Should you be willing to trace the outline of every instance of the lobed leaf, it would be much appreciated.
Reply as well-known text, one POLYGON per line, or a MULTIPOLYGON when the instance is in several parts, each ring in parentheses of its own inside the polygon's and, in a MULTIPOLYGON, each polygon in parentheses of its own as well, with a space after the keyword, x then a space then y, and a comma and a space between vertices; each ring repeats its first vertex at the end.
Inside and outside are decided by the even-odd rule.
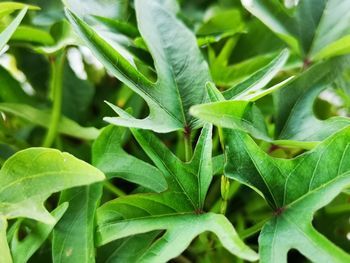
POLYGON ((345 128, 320 144, 313 150, 289 160, 273 158, 260 149, 246 133, 224 129, 223 135, 226 151, 225 175, 251 187, 262 195, 274 211, 274 216, 263 228, 259 240, 261 262, 286 262, 287 254, 290 249, 296 249, 311 260, 317 262, 349 262, 350 256, 314 229, 311 224, 313 215, 316 211, 326 205, 342 191, 342 189, 350 185, 349 147, 350 129, 345 128))
POLYGON ((154 193, 148 194, 137 194, 119 198, 108 202, 99 208, 97 212, 97 244, 100 246, 115 240, 138 234, 146 233, 157 230, 166 230, 166 232, 152 242, 143 252, 138 255, 137 262, 164 262, 180 254, 197 235, 205 231, 212 231, 216 234, 230 252, 249 260, 257 260, 255 252, 246 247, 239 238, 229 222, 223 215, 203 214, 204 201, 212 176, 211 151, 212 147, 211 136, 211 125, 205 125, 198 140, 192 160, 186 164, 181 161, 162 144, 156 136, 149 132, 136 129, 132 129, 132 133, 141 146, 157 167, 164 175, 168 185, 168 190, 159 194, 154 193))
POLYGON ((104 176, 99 170, 80 160, 67 153, 62 153, 58 150, 41 148, 30 148, 19 152, 10 157, 4 164, 0 172, 0 178, 2 183, 0 187, 0 213, 1 217, 9 219, 17 217, 25 217, 48 223, 56 222, 44 207, 43 203, 51 194, 69 188, 89 184, 103 180, 104 176))
POLYGON ((121 127, 107 126, 101 133, 93 145, 93 164, 102 171, 106 176, 109 179, 116 177, 135 183, 157 192, 161 192, 167 189, 167 184, 161 172, 153 166, 125 152, 122 147, 122 140, 125 133, 125 129, 121 127))
MULTIPOLYGON (((204 102, 207 98, 205 84, 210 78, 209 70, 197 46, 193 33, 177 20, 173 9, 168 9, 166 4, 161 1, 150 1, 138 0, 135 4, 139 30, 153 57, 158 77, 157 82, 153 83, 135 69, 133 65, 119 53, 88 25, 73 13, 67 10, 67 16, 79 34, 106 68, 137 93, 147 102, 150 112, 149 116, 142 120, 129 117, 113 118, 105 118, 105 120, 115 125, 147 129, 162 133, 187 128, 196 128, 201 124, 188 113, 190 106, 204 102)), ((123 110, 117 109, 117 113, 121 115, 123 110)))

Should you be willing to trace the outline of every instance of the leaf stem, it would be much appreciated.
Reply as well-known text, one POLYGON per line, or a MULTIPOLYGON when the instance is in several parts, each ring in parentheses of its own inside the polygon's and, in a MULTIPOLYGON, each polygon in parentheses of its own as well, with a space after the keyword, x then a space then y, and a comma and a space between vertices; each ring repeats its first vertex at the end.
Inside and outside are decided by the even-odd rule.
POLYGON ((191 160, 193 153, 191 137, 191 130, 187 127, 185 127, 184 132, 184 136, 185 154, 185 161, 187 162, 191 160))
POLYGON ((111 192, 112 193, 119 197, 124 196, 126 196, 126 193, 111 183, 112 182, 105 181, 103 184, 105 188, 111 192))
POLYGON ((50 87, 52 94, 52 98, 53 104, 52 111, 49 128, 43 143, 43 147, 51 147, 57 135, 58 131, 58 127, 61 116, 62 101, 63 85, 63 73, 65 58, 65 50, 54 56, 50 57, 51 75, 50 83, 50 87))
POLYGON ((264 225, 270 218, 270 217, 262 220, 256 224, 251 227, 248 228, 238 233, 241 239, 245 239, 255 234, 261 230, 264 225))
POLYGON ((7 221, 5 218, 1 217, 0 218, 0 248, 1 262, 11 263, 12 261, 12 259, 9 247, 7 241, 6 233, 7 227, 7 221))

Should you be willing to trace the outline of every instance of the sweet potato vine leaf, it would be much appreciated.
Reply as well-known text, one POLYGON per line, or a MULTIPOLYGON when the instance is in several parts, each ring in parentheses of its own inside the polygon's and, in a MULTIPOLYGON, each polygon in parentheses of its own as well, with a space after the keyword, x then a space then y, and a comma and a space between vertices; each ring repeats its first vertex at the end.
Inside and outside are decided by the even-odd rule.
MULTIPOLYGON (((56 224, 57 219, 55 214, 50 214, 44 206, 44 201, 53 193, 66 189, 78 186, 86 185, 101 181, 105 178, 103 173, 97 169, 67 153, 63 153, 57 150, 42 148, 29 148, 18 152, 11 157, 5 162, 0 171, 0 179, 1 183, 0 190, 0 248, 1 256, 7 260, 3 262, 12 262, 8 246, 6 240, 6 235, 7 219, 23 217, 34 219, 43 223, 52 225, 56 224)), ((48 227, 44 227, 40 233, 48 232, 47 236, 52 228, 48 227)), ((35 251, 40 245, 28 249, 35 251)), ((40 243, 42 241, 36 240, 40 243)))
POLYGON ((325 120, 321 120, 316 117, 313 109, 315 100, 320 93, 324 90, 331 87, 334 81, 350 64, 349 56, 345 56, 332 59, 315 65, 297 77, 273 94, 274 96, 274 102, 276 109, 276 137, 281 140, 311 141, 321 141, 346 126, 350 125, 350 118, 336 116, 325 120))
POLYGON ((234 254, 248 260, 257 260, 258 256, 240 240, 236 232, 229 221, 222 215, 211 213, 204 213, 203 206, 207 191, 212 178, 212 164, 211 159, 212 143, 211 139, 212 131, 211 125, 205 125, 198 140, 192 160, 186 164, 180 160, 153 134, 145 130, 132 129, 132 133, 143 149, 162 173, 167 181, 168 187, 167 191, 159 193, 136 194, 118 198, 106 203, 97 210, 97 245, 100 246, 117 239, 158 230, 164 230, 165 232, 153 240, 143 252, 138 255, 137 262, 165 262, 181 254, 196 236, 205 231, 210 231, 216 234, 224 247, 234 254))
POLYGON ((322 59, 345 54, 350 53, 350 2, 341 0, 317 0, 301 1, 296 7, 289 9, 278 1, 250 0, 241 0, 245 8, 259 19, 266 25, 305 59, 318 61, 322 59), (341 21, 338 17, 342 17, 341 21))
POLYGON ((223 134, 226 158, 225 171, 226 176, 249 186, 258 192, 263 196, 274 211, 273 217, 264 225, 259 238, 259 243, 261 262, 277 263, 286 262, 287 254, 290 249, 296 249, 312 261, 317 262, 350 262, 350 256, 313 228, 312 224, 313 214, 318 210, 326 205, 342 191, 342 189, 350 185, 350 128, 345 128, 320 144, 313 150, 305 153, 293 159, 286 160, 271 157, 259 148, 249 135, 241 131, 224 129, 223 134))
MULTIPOLYGON (((176 7, 168 1, 153 0, 155 1, 135 0, 135 6, 139 30, 153 58, 158 78, 155 84, 142 74, 108 43, 91 27, 70 11, 66 12, 68 18, 80 36, 106 68, 120 80, 141 96, 147 103, 149 107, 149 116, 141 120, 130 117, 104 118, 109 122, 117 125, 151 130, 163 133, 183 129, 192 129, 200 126, 198 120, 189 114, 189 108, 193 105, 200 104, 208 100, 205 88, 205 83, 210 80, 210 73, 207 65, 199 50, 194 34, 181 22, 176 17, 176 7)), ((118 114, 121 115, 122 110, 118 108, 118 114)))
MULTIPOLYGON (((214 102, 191 107, 191 113, 198 118, 224 128, 240 129, 249 132, 253 137, 267 141, 275 144, 310 149, 334 133, 350 125, 350 118, 337 116, 325 120, 321 120, 316 117, 313 109, 314 103, 318 95, 324 90, 330 87, 335 80, 349 63, 349 58, 344 56, 316 64, 295 78, 288 79, 268 89, 263 90, 250 94, 254 87, 246 89, 241 98, 237 97, 233 97, 231 101, 225 101, 223 96, 219 94, 219 98, 213 99, 214 102), (271 138, 266 132, 264 128, 264 120, 259 111, 252 102, 270 93, 272 93, 276 110, 276 122, 275 137, 271 138)), ((210 94, 218 92, 214 85, 207 85, 210 94)))
POLYGON ((24 17, 28 9, 28 7, 24 7, 19 13, 16 17, 0 34, 0 53, 6 44, 14 33, 24 17))
POLYGON ((153 166, 129 154, 122 148, 123 144, 123 140, 126 128, 113 126, 111 125, 105 128, 104 128, 100 135, 93 145, 93 162, 94 166, 101 170, 106 176, 109 179, 117 177, 134 183, 156 192, 161 192, 167 189, 166 182, 161 172, 153 166))
POLYGON ((54 223, 55 221, 42 204, 51 194, 69 188, 89 184, 104 180, 104 174, 97 169, 67 153, 63 153, 57 150, 42 148, 30 148, 17 153, 7 160, 3 166, 0 172, 1 185, 0 190, 0 216, 9 219, 19 217, 25 217, 37 220, 46 223, 54 223))

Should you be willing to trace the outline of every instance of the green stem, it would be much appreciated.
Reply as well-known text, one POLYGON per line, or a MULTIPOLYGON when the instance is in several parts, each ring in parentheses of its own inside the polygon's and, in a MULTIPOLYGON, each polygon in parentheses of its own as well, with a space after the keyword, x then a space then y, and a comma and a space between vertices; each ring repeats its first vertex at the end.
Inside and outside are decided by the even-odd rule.
POLYGON ((126 196, 126 193, 121 190, 111 183, 107 181, 106 180, 103 184, 105 188, 111 192, 112 193, 119 197, 122 196, 126 196))
POLYGON ((193 153, 191 138, 191 133, 190 131, 185 129, 184 134, 185 153, 185 158, 186 162, 190 161, 192 157, 193 153))
POLYGON ((254 225, 253 226, 246 229, 238 233, 241 238, 241 239, 245 239, 255 234, 261 230, 264 225, 270 218, 267 218, 263 220, 254 225))
POLYGON ((63 74, 65 58, 65 52, 63 51, 54 57, 51 57, 50 60, 51 72, 50 87, 52 94, 53 105, 49 128, 43 143, 43 147, 51 147, 58 134, 58 129, 59 123, 61 116, 62 101, 63 83, 63 74))
POLYGON ((12 259, 9 247, 7 241, 6 233, 7 227, 7 221, 5 218, 1 217, 0 218, 0 255, 1 259, 0 261, 4 263, 12 263, 12 259))

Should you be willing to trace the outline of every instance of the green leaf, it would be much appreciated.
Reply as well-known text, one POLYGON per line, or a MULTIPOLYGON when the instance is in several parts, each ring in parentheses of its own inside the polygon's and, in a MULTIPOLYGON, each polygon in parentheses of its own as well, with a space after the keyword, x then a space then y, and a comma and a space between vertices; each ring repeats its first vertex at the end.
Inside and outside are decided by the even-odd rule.
POLYGON ((248 132, 256 138, 261 139, 267 141, 272 141, 268 134, 264 119, 259 109, 253 104, 248 101, 224 101, 212 103, 199 105, 191 108, 191 113, 195 116, 207 122, 212 123, 216 126, 226 128, 237 129, 248 132))
MULTIPOLYGON (((11 38, 11 40, 16 41, 22 41, 29 42, 34 44, 47 45, 52 45, 54 42, 54 40, 50 34, 44 30, 29 26, 18 26, 11 38)), ((0 30, 2 29, 0 26, 0 30)))
POLYGON ((53 193, 69 188, 93 183, 104 179, 104 174, 97 169, 67 153, 63 153, 57 150, 41 148, 30 148, 19 152, 10 157, 4 164, 0 172, 0 178, 2 183, 0 189, 0 216, 9 219, 17 217, 25 217, 30 218, 47 223, 55 223, 54 219, 43 206, 43 202, 53 193))
POLYGON ((211 152, 212 148, 211 135, 211 125, 205 125, 198 140, 192 160, 185 164, 175 156, 152 134, 146 131, 132 129, 133 135, 150 158, 163 173, 168 184, 167 191, 157 194, 137 194, 119 198, 108 202, 98 209, 97 216, 98 227, 97 232, 97 245, 102 245, 117 239, 157 230, 166 230, 166 232, 156 240, 143 253, 139 255, 138 262, 165 262, 178 255, 184 250, 197 235, 205 231, 212 231, 218 236, 224 246, 232 253, 248 260, 257 260, 257 254, 244 245, 227 219, 223 216, 210 213, 202 215, 204 201, 212 176, 211 152))
POLYGON ((200 215, 190 214, 164 215, 162 216, 149 217, 132 222, 132 228, 129 228, 130 220, 123 222, 106 225, 99 228, 99 233, 113 239, 124 237, 134 234, 138 234, 156 230, 166 230, 165 234, 150 246, 151 247, 137 258, 137 262, 167 262, 168 260, 177 256, 188 247, 193 239, 200 234, 208 231, 212 232, 218 237, 222 244, 227 250, 236 255, 250 261, 254 261, 258 259, 257 255, 253 251, 246 247, 239 237, 229 221, 222 215, 210 213, 200 215))
POLYGON ((161 192, 167 189, 167 184, 161 172, 157 168, 126 153, 122 147, 122 141, 126 131, 125 128, 112 126, 105 127, 100 135, 94 143, 93 146, 93 160, 94 166, 98 168, 110 179, 115 177, 123 179, 137 184, 143 186, 156 192, 161 192))
MULTIPOLYGON (((49 127, 49 122, 51 115, 49 111, 39 110, 35 108, 28 105, 23 104, 11 103, 0 103, 0 111, 12 114, 37 125, 47 128, 49 127)), ((100 134, 99 130, 93 127, 83 127, 71 120, 65 117, 62 117, 59 123, 58 132, 63 134, 77 138, 88 140, 92 140, 96 138, 100 134)))
POLYGON ((13 257, 13 261, 17 263, 26 263, 34 253, 35 253, 48 237, 58 221, 59 221, 66 211, 68 207, 68 203, 63 203, 50 213, 55 219, 55 224, 47 224, 40 222, 36 222, 35 226, 31 230, 30 234, 22 240, 19 240, 18 228, 12 241, 11 244, 11 252, 13 257))
POLYGON ((285 49, 278 54, 272 61, 265 66, 260 69, 238 84, 223 92, 224 97, 228 100, 237 99, 244 99, 247 95, 251 95, 261 90, 280 72, 287 61, 289 54, 288 50, 285 49))
POLYGON ((112 263, 116 263, 120 262, 127 263, 133 263, 137 261, 148 248, 159 234, 160 231, 149 232, 144 234, 140 234, 133 236, 128 237, 111 242, 104 246, 99 248, 97 254, 97 262, 112 263))
POLYGON ((95 185, 84 186, 66 190, 61 193, 60 199, 60 203, 69 202, 69 207, 63 217, 56 226, 53 232, 53 237, 52 252, 53 262, 84 262, 86 263, 95 262, 94 229, 95 231, 95 213, 100 201, 102 193, 102 184, 93 184, 95 185))
POLYGON ((331 60, 323 63, 317 64, 295 78, 274 94, 274 99, 277 116, 276 117, 276 137, 280 140, 289 140, 314 142, 321 141, 339 130, 350 124, 350 119, 343 117, 332 117, 326 120, 320 120, 314 115, 313 108, 314 102, 320 92, 324 90, 330 86, 337 76, 339 76, 343 70, 349 63, 349 59, 345 57, 331 60))
MULTIPOLYGON (((133 67, 128 60, 123 57, 88 25, 67 9, 67 16, 77 31, 104 66, 118 78, 142 97, 148 103, 150 114, 146 119, 141 120, 130 117, 114 118, 104 118, 109 122, 116 125, 148 129, 163 133, 186 128, 190 129, 199 127, 200 123, 187 112, 191 106, 205 102, 207 98, 205 84, 210 78, 209 70, 197 46, 194 34, 177 19, 172 9, 167 9, 168 6, 160 1, 154 1, 136 0, 135 5, 139 30, 153 57, 158 77, 157 83, 153 83, 133 67)), ((118 109, 117 113, 121 116, 122 110, 118 109)))
POLYGON ((2 258, 2 262, 5 263, 12 263, 11 253, 8 245, 7 242, 6 232, 7 228, 7 219, 2 216, 0 216, 0 254, 2 258))
POLYGON ((25 8, 23 8, 12 22, 7 26, 5 30, 3 30, 0 34, 0 51, 4 48, 6 44, 14 33, 24 17, 28 9, 26 6, 25 8))
POLYGON ((287 254, 290 249, 296 249, 312 261, 319 262, 346 262, 350 261, 350 256, 314 229, 312 225, 313 214, 319 209, 326 205, 342 191, 342 189, 350 185, 350 168, 349 164, 350 156, 349 148, 350 128, 345 128, 329 138, 312 150, 292 159, 287 160, 270 157, 256 145, 256 144, 246 133, 224 129, 223 134, 226 152, 225 175, 251 187, 263 196, 274 211, 273 217, 263 228, 259 238, 261 262, 286 262, 287 254))
POLYGON ((123 19, 127 18, 128 12, 128 4, 129 0, 121 0, 117 1, 111 0, 102 0, 98 1, 94 0, 87 0, 83 2, 76 0, 65 0, 65 5, 77 15, 85 19, 94 16, 101 16, 109 18, 114 20, 119 19, 123 19))
POLYGON ((201 25, 197 31, 197 35, 201 37, 210 35, 220 39, 229 36, 231 36, 237 33, 244 32, 245 27, 240 11, 237 9, 230 9, 224 10, 216 13, 201 25))
POLYGON ((0 18, 6 15, 8 15, 17 10, 27 8, 30 10, 40 10, 40 8, 36 6, 24 4, 25 3, 9 2, 1 2, 0 5, 0 18))
POLYGON ((296 51, 300 53, 305 58, 312 60, 319 60, 323 58, 343 54, 349 52, 349 45, 348 37, 350 33, 350 24, 349 19, 350 15, 350 4, 348 1, 336 0, 319 0, 301 1, 296 7, 291 10, 286 9, 279 1, 247 0, 242 0, 244 7, 250 12, 257 17, 296 51), (339 52, 339 44, 343 44, 342 50, 339 52), (330 48, 338 46, 333 52, 330 48))
POLYGON ((315 39, 314 39, 312 48, 310 52, 310 56, 317 60, 334 56, 350 53, 350 4, 348 1, 334 0, 328 0, 326 5, 324 9, 322 17, 315 34, 315 39), (341 20, 338 18, 341 17, 341 20))

